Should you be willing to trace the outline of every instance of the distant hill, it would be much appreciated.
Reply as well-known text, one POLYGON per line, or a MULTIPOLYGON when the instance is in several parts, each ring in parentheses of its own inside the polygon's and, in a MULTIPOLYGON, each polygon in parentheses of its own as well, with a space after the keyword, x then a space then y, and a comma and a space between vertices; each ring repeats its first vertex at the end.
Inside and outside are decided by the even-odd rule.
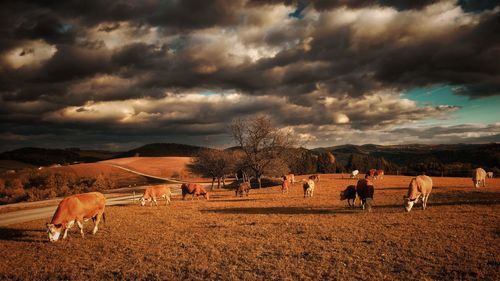
MULTIPOLYGON (((346 145, 318 148, 310 150, 303 148, 291 149, 288 161, 291 169, 297 173, 339 172, 357 169, 363 172, 371 168, 380 168, 391 174, 401 174, 412 175, 424 173, 431 175, 460 176, 470 176, 471 168, 482 167, 489 171, 493 171, 496 175, 500 175, 500 144, 496 143, 489 144, 468 144, 426 145, 422 144, 392 145, 385 146, 373 144, 359 145, 346 145), (334 155, 335 165, 330 165, 326 151, 334 155)), ((113 152, 94 150, 82 150, 77 148, 63 149, 23 148, 7 152, 0 153, 0 160, 10 160, 4 163, 15 163, 12 167, 4 165, 3 169, 18 169, 15 167, 46 166, 53 164, 71 164, 75 162, 94 162, 111 159, 139 156, 144 157, 194 157, 204 147, 173 143, 152 143, 124 152, 113 152)), ((237 147, 231 147, 226 150, 237 150, 237 147)))
POLYGON ((120 158, 137 156, 146 157, 161 157, 172 156, 187 157, 191 157, 197 154, 201 149, 205 149, 204 147, 173 143, 154 143, 152 144, 148 144, 140 147, 117 155, 112 158, 120 158))
POLYGON ((81 150, 77 148, 65 149, 50 149, 30 147, 27 147, 6 152, 0 153, 0 160, 11 160, 37 166, 46 166, 54 164, 69 164, 77 162, 95 162, 108 159, 117 154, 113 152, 94 150, 81 150))
POLYGON ((346 145, 314 149, 314 151, 330 151, 335 155, 338 162, 348 170, 357 169, 364 171, 369 168, 382 168, 389 170, 393 173, 408 174, 412 175, 425 172, 432 175, 469 176, 472 168, 481 167, 496 172, 500 172, 500 144, 494 143, 489 144, 452 144, 426 145, 420 144, 398 145, 392 145, 386 146, 370 144, 358 146, 354 145, 346 145))

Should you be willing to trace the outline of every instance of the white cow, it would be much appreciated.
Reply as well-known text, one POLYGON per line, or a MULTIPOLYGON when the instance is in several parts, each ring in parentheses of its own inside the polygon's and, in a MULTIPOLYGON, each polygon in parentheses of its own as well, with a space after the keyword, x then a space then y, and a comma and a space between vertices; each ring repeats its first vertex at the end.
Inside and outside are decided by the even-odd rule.
POLYGON ((407 195, 404 196, 404 206, 407 212, 410 212, 414 204, 418 202, 419 198, 422 198, 422 209, 425 210, 427 204, 428 198, 432 190, 432 184, 433 186, 432 180, 429 176, 421 175, 414 178, 412 178, 411 182, 410 182, 407 195))
POLYGON ((494 176, 493 172, 489 171, 491 172, 487 172, 487 177, 489 178, 493 178, 493 174, 494 176))
POLYGON ((481 184, 484 188, 485 186, 485 182, 486 174, 485 170, 481 168, 476 168, 478 169, 473 170, 472 177, 473 184, 474 184, 476 188, 479 188, 481 184))
POLYGON ((353 172, 352 170, 351 177, 352 178, 357 178, 358 173, 359 175, 359 170, 354 170, 353 172))
POLYGON ((303 184, 304 196, 304 198, 308 197, 312 197, 314 192, 315 184, 314 180, 310 179, 303 184))

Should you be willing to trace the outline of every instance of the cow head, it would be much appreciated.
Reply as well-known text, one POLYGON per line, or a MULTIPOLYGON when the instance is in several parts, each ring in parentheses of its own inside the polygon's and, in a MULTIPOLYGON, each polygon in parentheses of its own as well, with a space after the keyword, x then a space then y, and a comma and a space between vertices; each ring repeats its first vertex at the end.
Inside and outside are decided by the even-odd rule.
POLYGON ((411 199, 407 196, 405 196, 407 195, 403 196, 404 203, 404 207, 407 212, 410 212, 412 208, 416 201, 416 199, 411 199))
POLYGON ((57 224, 57 225, 49 223, 47 223, 46 226, 47 226, 47 230, 50 242, 54 242, 58 240, 59 240, 59 238, 63 229, 62 224, 57 224))
POLYGON ((480 180, 478 180, 474 179, 473 182, 476 188, 479 188, 480 186, 480 180))
POLYGON ((341 191, 340 194, 340 200, 345 200, 346 199, 345 192, 346 191, 341 191))

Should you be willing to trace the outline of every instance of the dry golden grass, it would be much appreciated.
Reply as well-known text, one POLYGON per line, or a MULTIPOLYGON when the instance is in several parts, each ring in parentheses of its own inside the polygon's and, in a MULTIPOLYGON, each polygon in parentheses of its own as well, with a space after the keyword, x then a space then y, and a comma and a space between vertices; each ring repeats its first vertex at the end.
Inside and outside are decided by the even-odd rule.
POLYGON ((185 173, 186 165, 190 162, 191 158, 189 157, 131 157, 127 158, 121 158, 103 161, 100 163, 115 164, 150 175, 164 177, 171 177, 175 173, 185 173))
POLYGON ((74 165, 51 168, 46 169, 55 172, 70 172, 75 174, 79 177, 96 177, 101 174, 108 178, 117 183, 117 186, 137 185, 146 184, 147 180, 143 177, 123 170, 106 164, 96 163, 86 163, 84 164, 78 164, 74 165))
POLYGON ((159 207, 117 206, 107 208, 107 221, 95 236, 90 235, 92 222, 86 223, 86 239, 80 238, 76 227, 71 231, 67 240, 48 244, 43 220, 0 228, 0 248, 2 252, 0 266, 0 279, 23 279, 28 280, 55 279, 94 280, 100 279, 233 280, 459 280, 465 279, 496 280, 500 267, 500 214, 497 209, 500 202, 500 179, 487 181, 488 188, 473 189, 471 180, 463 178, 434 178, 435 187, 426 211, 420 210, 420 204, 410 213, 403 212, 402 201, 410 177, 387 176, 375 182, 375 207, 372 213, 346 207, 346 202, 339 201, 339 191, 355 180, 341 179, 339 175, 323 175, 313 198, 303 199, 300 184, 295 184, 289 194, 281 194, 278 187, 250 191, 250 197, 236 198, 232 190, 223 190, 212 193, 211 200, 180 201, 177 196, 167 208, 162 200, 159 207))

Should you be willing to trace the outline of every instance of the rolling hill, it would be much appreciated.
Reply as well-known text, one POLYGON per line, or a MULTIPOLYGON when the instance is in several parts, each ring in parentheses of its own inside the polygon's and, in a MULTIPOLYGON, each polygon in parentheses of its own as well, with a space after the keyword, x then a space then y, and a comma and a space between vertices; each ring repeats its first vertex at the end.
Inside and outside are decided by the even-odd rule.
POLYGON ((145 157, 165 157, 169 156, 186 157, 191 157, 197 154, 200 149, 207 149, 203 147, 182 144, 172 143, 154 143, 152 144, 148 144, 132 150, 118 154, 114 158, 122 158, 138 156, 145 157))

